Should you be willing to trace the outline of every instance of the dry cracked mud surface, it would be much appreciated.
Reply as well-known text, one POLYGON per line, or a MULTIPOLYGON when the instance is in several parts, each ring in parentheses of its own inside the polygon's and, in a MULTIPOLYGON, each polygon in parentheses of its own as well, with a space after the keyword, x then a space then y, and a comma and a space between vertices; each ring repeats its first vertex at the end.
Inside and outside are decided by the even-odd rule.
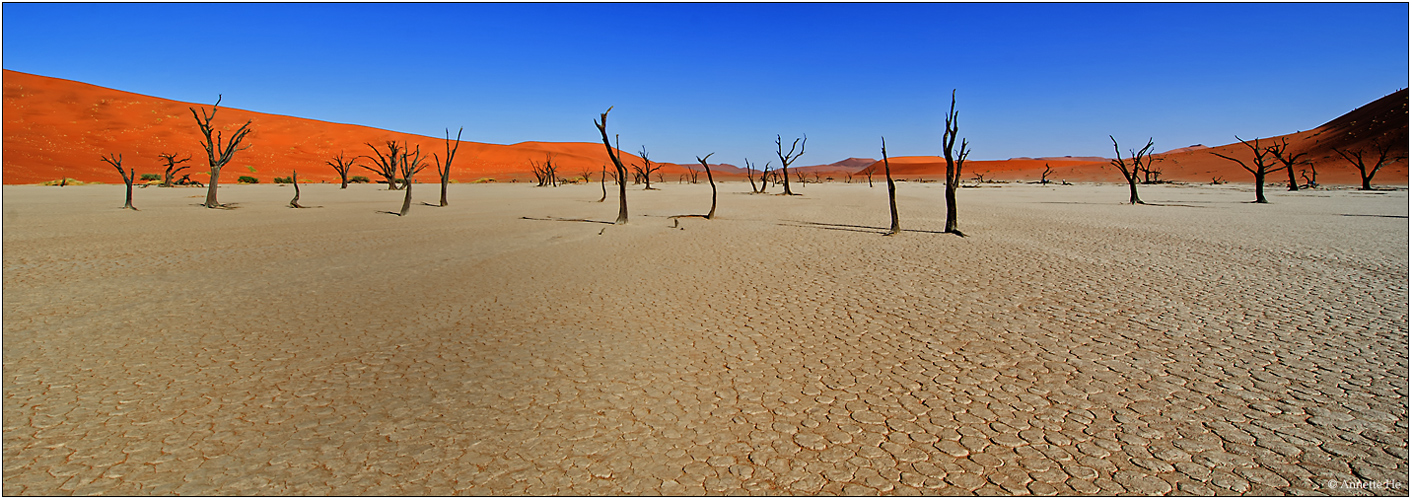
POLYGON ((220 194, 235 210, 196 209, 204 190, 151 188, 136 192, 137 212, 119 210, 122 186, 3 187, 3 494, 517 495, 981 494, 1408 495, 1408 192, 1270 192, 1271 205, 1249 205, 1249 186, 1143 188, 1143 198, 1164 206, 1127 206, 1125 186, 1008 186, 960 192, 962 237, 933 233, 943 227, 940 185, 899 185, 903 235, 886 238, 886 190, 858 184, 807 185, 801 197, 747 195, 743 183, 723 184, 718 219, 669 221, 668 215, 705 212, 709 188, 668 183, 659 191, 629 190, 632 223, 624 227, 554 218, 612 221, 617 205, 597 202, 599 186, 456 185, 446 209, 416 205, 405 219, 376 212, 398 208, 402 194, 365 186, 306 185, 301 201, 319 209, 287 209, 288 187, 229 186, 220 194))

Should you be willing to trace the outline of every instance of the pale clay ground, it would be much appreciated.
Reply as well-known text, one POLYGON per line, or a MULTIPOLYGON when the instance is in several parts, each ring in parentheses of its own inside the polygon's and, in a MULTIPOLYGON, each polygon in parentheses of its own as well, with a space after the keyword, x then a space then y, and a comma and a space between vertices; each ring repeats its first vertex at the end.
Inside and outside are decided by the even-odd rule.
MULTIPOLYGON (((630 187, 630 226, 521 218, 615 218, 616 200, 596 204, 600 186, 454 185, 447 209, 416 205, 405 219, 376 212, 398 209, 403 194, 370 186, 305 185, 302 210, 284 208, 292 189, 272 185, 222 187, 221 200, 240 204, 236 211, 197 208, 204 189, 137 189, 138 212, 120 210, 123 186, 3 187, 3 494, 756 494, 1375 494, 1408 494, 1408 192, 1270 191, 1271 205, 1253 205, 1250 185, 1143 187, 1144 200, 1169 206, 1127 206, 1125 185, 987 187, 960 192, 962 238, 925 231, 880 237, 888 223, 885 188, 838 184, 804 186, 801 197, 747 195, 744 182, 723 183, 717 220, 683 219, 678 230, 666 216, 707 211, 709 187, 667 183, 653 193, 630 187)), ((938 231, 944 215, 941 185, 903 183, 898 202, 905 229, 938 231)), ((435 185, 418 184, 415 200, 435 201, 435 185)))

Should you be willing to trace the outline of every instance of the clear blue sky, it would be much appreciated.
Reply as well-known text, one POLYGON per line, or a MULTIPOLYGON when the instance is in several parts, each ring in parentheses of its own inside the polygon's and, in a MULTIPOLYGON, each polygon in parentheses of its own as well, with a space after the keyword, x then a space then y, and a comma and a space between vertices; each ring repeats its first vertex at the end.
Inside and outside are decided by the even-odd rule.
POLYGON ((1334 4, 7 4, 3 5, 3 68, 177 100, 208 103, 224 93, 226 106, 441 137, 443 128, 465 127, 467 140, 505 144, 526 141, 598 141, 592 120, 611 105, 609 132, 621 134, 624 150, 646 145, 655 160, 688 163, 698 154, 739 165, 743 156, 760 163, 773 157, 775 133, 789 138, 808 133, 810 146, 800 165, 828 163, 848 157, 878 157, 878 136, 887 136, 891 156, 939 154, 943 118, 951 89, 957 89, 961 134, 974 145, 973 159, 1112 154, 1109 133, 1127 147, 1154 136, 1159 150, 1309 129, 1408 84, 1409 7, 1406 3, 1334 4))

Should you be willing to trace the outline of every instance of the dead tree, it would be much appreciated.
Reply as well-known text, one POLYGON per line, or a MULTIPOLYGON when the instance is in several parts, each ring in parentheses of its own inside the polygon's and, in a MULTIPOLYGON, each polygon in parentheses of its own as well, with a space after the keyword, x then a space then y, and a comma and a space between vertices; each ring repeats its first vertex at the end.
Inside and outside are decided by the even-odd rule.
POLYGON ((645 184, 645 190, 655 190, 651 187, 650 180, 651 174, 660 170, 661 166, 658 163, 654 168, 654 164, 648 157, 648 153, 644 144, 638 153, 643 162, 642 166, 634 164, 633 168, 636 178, 645 184))
POLYGON ((295 194, 292 200, 289 202, 289 206, 296 209, 307 208, 307 207, 302 206, 298 203, 300 196, 300 190, 297 178, 297 170, 293 170, 291 177, 291 182, 294 186, 295 194))
POLYGON ((399 189, 397 179, 399 153, 405 154, 406 146, 399 146, 396 141, 386 141, 385 144, 389 152, 384 156, 377 148, 369 143, 364 143, 374 151, 374 156, 363 156, 374 162, 376 168, 363 165, 358 165, 383 177, 391 190, 399 189))
POLYGON ((602 165, 602 171, 600 174, 600 186, 602 190, 602 196, 598 202, 604 202, 606 199, 606 179, 607 175, 606 170, 606 165, 602 165))
POLYGON ((1298 191, 1300 187, 1296 178, 1293 168, 1296 164, 1307 163, 1307 161, 1301 161, 1300 158, 1307 155, 1307 151, 1297 154, 1291 154, 1287 138, 1281 138, 1281 143, 1277 149, 1272 149, 1272 151, 1279 162, 1283 163, 1288 174, 1288 191, 1298 191))
POLYGON ((210 176, 207 195, 203 206, 210 208, 217 208, 222 206, 217 202, 217 193, 220 171, 232 158, 235 152, 250 148, 250 146, 240 147, 240 144, 250 132, 250 120, 236 130, 228 141, 223 144, 222 132, 216 130, 211 123, 218 110, 222 96, 218 95, 218 99, 209 114, 202 107, 199 116, 195 108, 189 108, 204 137, 202 144, 208 156, 208 161, 210 168, 210 176), (211 137, 214 131, 215 137, 211 137))
POLYGON ((807 184, 807 173, 797 170, 795 171, 796 177, 796 181, 802 186, 807 184))
POLYGON ((439 206, 444 207, 448 205, 447 198, 447 187, 450 180, 450 176, 451 166, 455 155, 458 149, 463 128, 458 129, 458 135, 454 147, 452 146, 448 128, 446 132, 445 144, 447 157, 443 164, 437 155, 433 154, 434 162, 440 177, 441 184, 440 199, 439 206))
POLYGON ((188 166, 176 167, 180 164, 188 161, 192 158, 189 155, 185 158, 177 160, 175 154, 162 153, 157 156, 166 162, 165 170, 163 177, 162 187, 172 187, 175 175, 181 171, 190 167, 188 166))
POLYGON ((688 174, 687 172, 688 179, 691 184, 699 184, 699 176, 700 172, 690 168, 688 168, 688 174))
POLYGON ((944 158, 946 162, 946 179, 945 198, 947 210, 945 232, 965 237, 958 227, 956 203, 956 190, 959 186, 964 162, 970 153, 967 140, 962 139, 959 151, 955 149, 959 129, 958 120, 958 114, 955 108, 955 90, 953 89, 950 109, 945 119, 945 126, 942 141, 944 158))
POLYGON ((1370 168, 1366 165, 1364 156, 1365 150, 1361 149, 1353 152, 1345 151, 1335 148, 1334 151, 1359 170, 1362 183, 1360 190, 1372 190, 1371 183, 1372 178, 1384 165, 1407 158, 1402 156, 1394 156, 1393 149, 1395 142, 1389 141, 1385 143, 1376 139, 1372 142, 1373 150, 1378 153, 1378 158, 1375 164, 1370 168))
POLYGON ((751 193, 753 194, 759 192, 756 187, 753 175, 753 166, 746 157, 745 162, 747 173, 747 179, 751 185, 751 193))
POLYGON ((885 235, 889 236, 897 234, 901 232, 897 209, 895 199, 895 184, 890 174, 890 167, 886 151, 885 140, 885 136, 882 140, 882 154, 888 188, 888 193, 891 221, 891 225, 889 230, 885 235))
POLYGON ((626 224, 628 221, 628 212, 626 198, 626 181, 627 170, 623 165, 615 149, 609 141, 606 130, 607 117, 612 108, 611 106, 601 116, 601 121, 595 120, 595 125, 600 132, 604 146, 610 158, 615 165, 620 193, 620 209, 618 217, 614 224, 626 224))
POLYGON ((782 174, 785 195, 797 195, 790 190, 788 174, 788 167, 804 153, 804 145, 807 145, 807 134, 803 138, 804 144, 801 144, 798 138, 793 143, 789 152, 785 152, 782 148, 782 139, 777 133, 777 155, 782 163, 780 170, 782 174), (794 154, 795 146, 799 146, 799 152, 794 154))
POLYGON ((1254 167, 1246 165, 1244 161, 1213 152, 1210 154, 1238 163, 1255 177, 1256 197, 1255 203, 1268 203, 1264 195, 1263 189, 1266 175, 1276 170, 1274 163, 1266 157, 1274 152, 1277 157, 1276 150, 1281 148, 1277 145, 1261 148, 1258 137, 1252 142, 1240 139, 1237 134, 1236 139, 1252 150, 1254 167))
POLYGON ((537 187, 557 187, 557 166, 553 164, 553 155, 546 152, 546 159, 541 163, 537 163, 533 160, 530 161, 533 174, 536 176, 538 183, 537 187))
POLYGON ((1151 150, 1154 144, 1151 138, 1141 150, 1135 152, 1130 149, 1130 164, 1124 161, 1116 139, 1110 135, 1110 139, 1113 143, 1115 152, 1115 159, 1109 163, 1120 171, 1128 183, 1130 190, 1130 204, 1146 204, 1140 200, 1137 188, 1139 173, 1144 167, 1144 163, 1151 163, 1151 150))
POLYGON ((118 170, 124 181, 126 186, 126 196, 124 209, 138 210, 132 205, 132 193, 133 183, 136 176, 135 169, 130 170, 126 170, 121 166, 122 162, 122 155, 110 153, 108 156, 101 156, 101 160, 111 165, 118 170))
MULTIPOLYGON (((708 219, 713 219, 717 204, 717 189, 714 183, 713 177, 707 161, 714 152, 704 157, 697 157, 698 162, 702 165, 706 173, 712 189, 712 203, 710 211, 705 218, 708 219)), ((693 175, 693 183, 695 183, 695 175, 693 175)))
POLYGON ((1314 164, 1311 162, 1306 162, 1309 168, 1306 170, 1301 168, 1301 176, 1305 181, 1304 188, 1309 189, 1319 187, 1316 181, 1317 177, 1317 171, 1314 164))
POLYGON ((1045 163, 1045 169, 1042 173, 1041 179, 1040 183, 1043 185, 1047 185, 1050 181, 1047 180, 1047 176, 1052 173, 1052 169, 1049 164, 1045 163))
POLYGON ((866 169, 866 174, 870 188, 874 187, 872 177, 874 173, 875 169, 871 166, 866 169))
POLYGON ((346 189, 349 182, 349 173, 357 157, 349 158, 345 158, 345 153, 340 150, 340 154, 336 156, 331 160, 326 160, 326 164, 334 168, 340 176, 341 182, 340 189, 346 189))
POLYGON ((406 148, 403 148, 399 161, 399 171, 403 180, 404 184, 403 188, 405 192, 404 202, 398 216, 405 216, 409 211, 411 205, 412 193, 413 176, 424 168, 423 159, 420 155, 420 147, 417 145, 414 156, 409 160, 406 148))

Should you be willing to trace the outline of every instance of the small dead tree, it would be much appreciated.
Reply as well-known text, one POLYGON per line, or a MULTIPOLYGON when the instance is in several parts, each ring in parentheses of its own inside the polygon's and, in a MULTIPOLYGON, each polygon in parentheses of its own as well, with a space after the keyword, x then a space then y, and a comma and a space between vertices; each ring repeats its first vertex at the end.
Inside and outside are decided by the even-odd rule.
POLYGON ((435 165, 440 178, 441 187, 439 207, 444 207, 448 205, 447 198, 447 191, 450 178, 450 173, 453 160, 455 155, 459 148, 460 140, 463 129, 463 127, 458 130, 458 135, 455 141, 454 148, 449 135, 449 128, 446 129, 445 145, 447 158, 445 160, 444 164, 434 152, 433 156, 435 165))
POLYGON ((1301 169, 1300 175, 1305 181, 1304 188, 1309 189, 1318 187, 1317 178, 1317 171, 1314 164, 1311 162, 1307 162, 1308 169, 1301 169))
POLYGON ((611 106, 601 116, 601 121, 595 120, 594 122, 601 134, 603 143, 611 160, 614 164, 617 172, 616 176, 620 190, 620 208, 618 217, 614 224, 626 224, 628 221, 628 212, 626 198, 626 182, 627 170, 622 163, 612 144, 610 144, 606 131, 607 117, 612 108, 611 106))
POLYGON ((1274 163, 1268 156, 1273 154, 1277 156, 1283 152, 1276 152, 1282 149, 1279 145, 1270 146, 1264 148, 1260 147, 1258 137, 1253 142, 1240 139, 1237 134, 1236 139, 1252 150, 1254 169, 1241 160, 1213 152, 1210 154, 1238 163, 1255 177, 1256 197, 1255 203, 1268 203, 1264 195, 1263 189, 1266 175, 1276 170, 1274 163))
POLYGON ((297 170, 292 170, 291 181, 294 187, 295 193, 293 199, 289 202, 289 206, 296 209, 307 208, 307 207, 302 206, 298 203, 300 196, 300 190, 297 178, 297 170))
POLYGON ((1139 174, 1151 160, 1151 151, 1154 144, 1151 137, 1148 142, 1141 150, 1135 152, 1130 149, 1130 162, 1124 161, 1116 139, 1111 134, 1109 139, 1113 142, 1115 153, 1115 159, 1110 161, 1111 165, 1120 171, 1128 183, 1130 190, 1130 204, 1146 204, 1139 199, 1137 187, 1139 180, 1139 174))
POLYGON ((409 154, 404 147, 399 160, 399 171, 404 182, 403 190, 405 191, 404 202, 398 216, 404 216, 408 214, 411 205, 412 193, 413 176, 425 168, 424 160, 420 154, 420 147, 417 145, 414 155, 409 160, 409 154))
POLYGON ((869 185, 870 188, 874 187, 873 180, 873 176, 875 169, 871 166, 865 170, 869 185))
POLYGON ((161 153, 157 156, 166 162, 165 170, 163 177, 162 187, 172 187, 175 175, 181 171, 190 167, 188 166, 176 167, 180 164, 188 161, 192 158, 188 155, 186 158, 176 159, 176 154, 161 153))
POLYGON ((341 150, 339 154, 330 160, 326 160, 326 164, 334 168, 336 172, 340 175, 341 183, 340 189, 347 189, 349 182, 349 173, 354 164, 356 157, 349 158, 345 158, 345 153, 341 150))
POLYGON ((118 170, 126 186, 126 194, 125 205, 121 208, 128 209, 137 210, 132 203, 132 191, 134 179, 137 177, 135 169, 128 171, 121 166, 122 162, 122 155, 110 153, 108 156, 101 156, 101 160, 109 164, 118 170))
POLYGON ((1288 191, 1298 191, 1300 187, 1296 178, 1294 171, 1295 164, 1307 163, 1307 161, 1301 161, 1300 158, 1307 155, 1307 152, 1302 152, 1294 155, 1289 149, 1288 139, 1281 137, 1281 143, 1277 149, 1272 149, 1276 159, 1284 165, 1288 175, 1288 191))
POLYGON ((753 165, 749 162, 748 158, 745 158, 745 162, 747 173, 747 179, 751 185, 751 193, 753 194, 759 192, 756 187, 753 175, 753 165))
POLYGON ((956 196, 956 190, 959 186, 964 163, 970 152, 967 140, 961 138, 961 145, 959 151, 955 149, 959 129, 958 114, 955 108, 955 90, 953 89, 950 109, 945 119, 944 131, 942 141, 943 148, 942 152, 947 165, 946 172, 945 198, 947 211, 945 227, 945 232, 965 237, 959 229, 957 221, 956 196))
POLYGON ((1047 180, 1047 176, 1052 173, 1052 169, 1048 163, 1045 164, 1045 169, 1042 173, 1041 179, 1040 183, 1043 185, 1047 185, 1050 181, 1047 180))
POLYGON ((532 171, 538 182, 537 187, 558 187, 557 172, 558 166, 553 164, 553 155, 546 152, 546 159, 541 163, 537 163, 533 160, 530 160, 532 171))
POLYGON ((370 143, 364 143, 375 152, 373 156, 363 156, 374 162, 376 168, 363 165, 359 166, 383 177, 391 190, 399 189, 397 174, 399 163, 399 153, 405 154, 406 147, 398 145, 397 141, 386 141, 385 145, 389 152, 385 155, 370 143))
POLYGON ((202 144, 208 156, 208 161, 210 168, 210 176, 207 195, 203 206, 210 208, 216 208, 221 207, 217 200, 217 193, 220 171, 232 158, 235 152, 250 148, 250 146, 240 147, 240 144, 250 132, 249 126, 252 122, 248 120, 245 124, 238 128, 228 141, 223 144, 222 132, 216 130, 212 123, 213 119, 217 112, 222 96, 218 95, 218 99, 208 114, 203 106, 198 116, 196 108, 189 108, 204 137, 202 144))
POLYGON ((885 140, 885 136, 882 140, 882 154, 888 188, 888 194, 891 219, 891 225, 889 231, 884 235, 891 236, 901 232, 897 209, 895 199, 895 184, 890 174, 890 167, 886 151, 885 140))
POLYGON ((637 154, 642 159, 643 165, 634 164, 633 168, 636 177, 640 182, 645 183, 645 190, 655 190, 651 186, 651 174, 661 169, 660 164, 655 164, 648 158, 649 154, 644 145, 637 154))
POLYGON ((607 179, 606 165, 604 165, 600 174, 600 186, 602 190, 602 196, 598 202, 604 202, 606 199, 606 177, 607 179))
MULTIPOLYGON (((1378 158, 1371 168, 1367 166, 1364 158, 1365 150, 1361 149, 1356 151, 1346 151, 1335 148, 1334 151, 1359 170, 1362 183, 1360 190, 1372 190, 1371 181, 1376 174, 1383 166, 1407 158, 1403 156, 1398 156, 1393 153, 1394 141, 1388 141, 1384 142, 1376 139, 1372 143, 1372 150, 1378 154, 1378 158)), ((1371 161, 1371 155, 1367 158, 1371 161)))
POLYGON ((807 134, 803 138, 803 144, 800 143, 800 139, 796 138, 789 152, 785 152, 782 147, 782 138, 777 133, 777 155, 782 163, 780 170, 782 174, 785 195, 797 195, 790 190, 788 171, 788 167, 804 153, 804 146, 807 145, 807 134), (796 155, 795 151, 795 146, 798 146, 799 151, 796 155))
POLYGON ((690 184, 699 184, 699 176, 700 172, 695 170, 691 168, 688 168, 688 174, 687 172, 688 179, 690 184))

